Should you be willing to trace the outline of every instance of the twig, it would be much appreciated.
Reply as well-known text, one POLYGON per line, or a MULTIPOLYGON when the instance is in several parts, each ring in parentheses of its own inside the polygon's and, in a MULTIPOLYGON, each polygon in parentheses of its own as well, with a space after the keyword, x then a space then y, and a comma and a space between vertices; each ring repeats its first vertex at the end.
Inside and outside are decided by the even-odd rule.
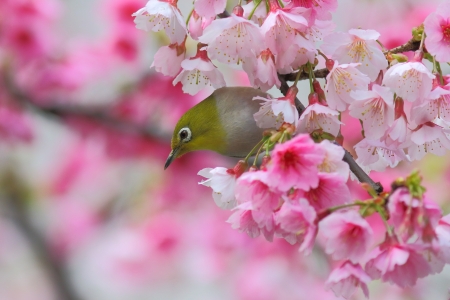
POLYGON ((386 51, 382 53, 386 54, 385 55, 389 53, 393 54, 406 52, 418 50, 420 45, 420 41, 417 41, 413 39, 411 39, 406 43, 402 45, 386 51))

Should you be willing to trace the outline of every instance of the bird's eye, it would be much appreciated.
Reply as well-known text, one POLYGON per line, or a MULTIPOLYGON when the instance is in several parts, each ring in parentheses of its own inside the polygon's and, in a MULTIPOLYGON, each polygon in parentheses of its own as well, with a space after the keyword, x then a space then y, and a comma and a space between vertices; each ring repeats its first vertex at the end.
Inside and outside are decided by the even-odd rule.
POLYGON ((188 128, 184 128, 179 131, 179 136, 180 140, 184 142, 188 142, 191 138, 191 133, 189 129, 188 128))

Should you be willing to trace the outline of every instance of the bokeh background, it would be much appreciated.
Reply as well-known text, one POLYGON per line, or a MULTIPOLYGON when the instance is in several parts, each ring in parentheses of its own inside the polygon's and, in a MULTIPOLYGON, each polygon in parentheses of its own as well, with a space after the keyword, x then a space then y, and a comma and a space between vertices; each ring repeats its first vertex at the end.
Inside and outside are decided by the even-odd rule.
MULTIPOLYGON (((209 153, 195 153, 187 155, 173 163, 168 170, 163 171, 164 162, 170 150, 169 143, 172 130, 180 115, 211 91, 192 97, 182 93, 180 86, 172 86, 172 80, 155 74, 150 65, 158 47, 167 43, 164 34, 146 33, 135 29, 131 14, 146 4, 144 0, 0 0, 0 300, 51 300, 232 299, 258 300, 287 299, 335 299, 333 293, 324 290, 324 283, 332 266, 319 243, 310 256, 305 257, 282 239, 270 243, 261 238, 251 239, 243 233, 233 230, 226 221, 231 212, 221 210, 214 205, 210 189, 198 185, 197 172, 204 167, 233 166, 234 161, 209 153)), ((439 2, 428 0, 339 0, 339 7, 334 19, 339 30, 354 28, 375 29, 381 33, 381 40, 388 49, 409 41, 411 28, 420 24, 439 2)), ((447 157, 429 156, 417 164, 401 164, 397 169, 372 176, 385 184, 417 167, 422 170, 429 195, 443 207, 445 213, 450 212, 450 164, 447 157)), ((372 299, 426 299, 445 300, 449 298, 450 268, 446 267, 443 273, 420 280, 414 288, 402 289, 375 281, 369 287, 372 299)), ((343 130, 348 150, 361 139, 359 124, 347 123, 343 130)), ((226 74, 227 85, 249 85, 242 72, 219 65, 226 74)), ((350 183, 356 199, 366 197, 356 183, 350 183)), ((186 16, 193 1, 179 0, 179 5, 186 16)), ((188 53, 193 54, 196 46, 188 40, 188 53)), ((300 90, 299 97, 306 102, 308 92, 300 90)), ((238 1, 228 1, 228 10, 238 1)), ((359 291, 353 298, 364 299, 359 291)))

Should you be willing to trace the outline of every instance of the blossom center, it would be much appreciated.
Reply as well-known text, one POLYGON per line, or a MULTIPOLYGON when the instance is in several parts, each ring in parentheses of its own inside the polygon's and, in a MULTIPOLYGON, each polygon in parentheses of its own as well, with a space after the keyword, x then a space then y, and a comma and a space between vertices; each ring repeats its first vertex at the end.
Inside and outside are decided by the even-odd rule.
POLYGON ((443 40, 446 42, 450 43, 450 23, 445 24, 447 25, 441 25, 443 36, 443 40))

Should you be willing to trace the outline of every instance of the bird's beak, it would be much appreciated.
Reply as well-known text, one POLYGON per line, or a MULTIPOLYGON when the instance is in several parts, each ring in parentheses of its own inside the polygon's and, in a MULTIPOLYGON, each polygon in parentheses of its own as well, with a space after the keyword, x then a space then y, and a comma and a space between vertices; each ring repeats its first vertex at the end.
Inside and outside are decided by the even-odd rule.
POLYGON ((170 153, 166 161, 164 166, 164 170, 166 170, 172 162, 177 156, 177 154, 180 148, 178 147, 176 148, 174 148, 170 153))

